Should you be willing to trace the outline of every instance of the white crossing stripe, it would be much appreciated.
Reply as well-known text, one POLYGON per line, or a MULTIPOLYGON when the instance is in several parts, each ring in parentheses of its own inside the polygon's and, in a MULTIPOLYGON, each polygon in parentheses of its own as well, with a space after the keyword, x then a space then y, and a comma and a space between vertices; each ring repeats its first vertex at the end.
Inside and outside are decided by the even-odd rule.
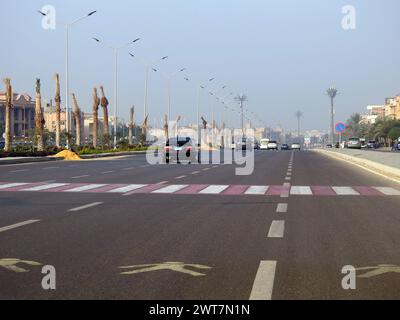
POLYGON ((104 202, 96 202, 92 203, 89 203, 89 204, 74 208, 67 210, 73 212, 74 212, 82 210, 88 208, 96 206, 101 204, 104 202))
POLYGON ((292 186, 291 189, 290 193, 293 195, 311 195, 313 194, 311 188, 308 186, 292 186))
POLYGON ((52 183, 48 184, 36 186, 33 187, 20 190, 21 191, 38 191, 45 190, 49 189, 64 186, 69 184, 66 183, 52 183))
POLYGON ((249 300, 272 300, 272 295, 277 261, 261 261, 254 281, 249 300))
POLYGON ((211 185, 207 187, 199 192, 201 194, 218 194, 222 192, 230 186, 227 185, 211 185))
POLYGON ((287 212, 288 204, 286 203, 278 203, 277 207, 276 212, 281 213, 285 213, 287 212))
POLYGON ((3 189, 15 187, 26 185, 29 183, 9 183, 7 184, 0 185, 0 189, 3 189))
POLYGON ((102 187, 108 185, 106 184, 89 184, 84 186, 76 187, 71 189, 63 190, 65 192, 78 192, 90 190, 102 187))
POLYGON ((168 185, 170 186, 163 187, 163 188, 152 191, 152 193, 173 193, 178 191, 188 186, 189 185, 168 185))
POLYGON ((285 221, 283 220, 275 220, 273 221, 272 221, 268 234, 268 238, 283 238, 284 233, 284 229, 285 221))
POLYGON ((389 196, 396 195, 400 195, 400 190, 395 189, 390 187, 374 187, 374 189, 375 189, 382 193, 386 195, 391 195, 389 196))
POLYGON ((2 232, 16 228, 22 226, 34 223, 39 221, 41 220, 28 220, 26 221, 25 221, 11 225, 5 227, 1 227, 0 230, 0 232, 2 232))
POLYGON ((254 195, 265 194, 269 187, 270 186, 250 186, 245 192, 245 194, 254 195))
POLYGON ((106 192, 115 193, 123 193, 131 191, 147 186, 147 184, 130 184, 124 187, 122 187, 116 188, 108 191, 106 192))
POLYGON ((338 195, 361 195, 358 192, 351 187, 344 187, 332 186, 332 188, 336 193, 338 195))

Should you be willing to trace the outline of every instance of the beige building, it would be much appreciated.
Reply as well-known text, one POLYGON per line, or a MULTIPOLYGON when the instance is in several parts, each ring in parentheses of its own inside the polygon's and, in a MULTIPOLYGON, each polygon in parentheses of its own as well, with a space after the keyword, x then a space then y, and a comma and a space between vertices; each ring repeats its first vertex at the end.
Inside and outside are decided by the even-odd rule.
MULTIPOLYGON (((28 94, 24 93, 23 94, 13 93, 13 106, 11 116, 11 123, 14 123, 11 127, 11 135, 14 137, 23 137, 28 136, 30 130, 32 130, 35 126, 35 102, 28 94)), ((5 93, 0 91, 0 138, 5 130, 5 93)))
POLYGON ((391 98, 387 98, 385 102, 385 116, 396 120, 400 120, 400 95, 395 96, 397 97, 391 98))

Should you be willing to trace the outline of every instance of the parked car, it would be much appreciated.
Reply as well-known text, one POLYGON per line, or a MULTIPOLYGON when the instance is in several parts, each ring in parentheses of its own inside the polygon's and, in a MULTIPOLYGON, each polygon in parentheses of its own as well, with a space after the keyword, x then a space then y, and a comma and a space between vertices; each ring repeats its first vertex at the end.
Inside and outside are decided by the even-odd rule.
POLYGON ((332 148, 333 147, 332 144, 328 144, 327 143, 326 148, 332 148))
POLYGON ((194 143, 190 137, 175 137, 173 138, 169 138, 164 148, 164 162, 167 163, 175 162, 180 163, 185 162, 190 163, 196 161, 196 155, 197 153, 195 149, 194 143))
POLYGON ((277 141, 272 140, 268 142, 267 146, 267 150, 278 150, 278 145, 277 141))
POLYGON ((368 140, 367 145, 366 143, 367 147, 368 148, 373 149, 371 148, 376 148, 376 141, 374 140, 368 140))
POLYGON ((348 148, 357 149, 361 149, 362 144, 360 138, 354 137, 353 137, 349 139, 347 144, 348 148))
POLYGON ((253 149, 255 150, 259 150, 260 149, 260 145, 258 141, 256 140, 254 140, 253 145, 253 149))
POLYGON ((294 143, 291 145, 291 149, 294 150, 301 150, 301 146, 300 143, 294 143))
POLYGON ((288 144, 282 144, 281 146, 281 150, 289 150, 290 149, 288 144))
POLYGON ((236 147, 238 151, 239 150, 246 150, 251 148, 251 144, 252 145, 250 140, 245 137, 242 137, 239 142, 238 142, 236 147))
POLYGON ((268 150, 268 145, 269 139, 264 139, 266 138, 260 140, 260 150, 268 150))

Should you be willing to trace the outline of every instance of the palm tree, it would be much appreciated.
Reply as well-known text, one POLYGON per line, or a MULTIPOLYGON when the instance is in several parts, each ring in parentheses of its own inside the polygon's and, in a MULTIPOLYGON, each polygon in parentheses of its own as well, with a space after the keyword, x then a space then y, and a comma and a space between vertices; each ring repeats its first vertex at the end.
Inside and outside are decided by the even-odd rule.
POLYGON ((93 96, 92 94, 93 100, 92 108, 93 116, 93 134, 92 132, 93 140, 93 147, 95 148, 97 147, 98 133, 98 107, 100 103, 100 100, 97 94, 97 88, 94 88, 93 91, 93 96))
POLYGON ((300 137, 300 120, 303 115, 301 111, 299 110, 295 113, 296 119, 297 117, 298 131, 298 137, 300 137))
POLYGON ((134 117, 134 107, 133 105, 130 109, 129 127, 128 140, 129 145, 131 145, 133 144, 133 140, 132 139, 133 135, 134 117))
POLYGON ((5 86, 6 99, 5 104, 5 144, 4 151, 9 152, 11 149, 11 144, 12 140, 11 133, 11 125, 12 127, 11 118, 11 111, 13 106, 12 103, 13 99, 13 95, 11 83, 11 79, 7 78, 3 80, 3 82, 5 86))
POLYGON ((55 97, 55 101, 56 107, 55 112, 56 110, 56 126, 55 130, 56 134, 55 140, 57 148, 58 147, 60 147, 60 143, 61 123, 60 119, 61 109, 61 101, 60 88, 59 75, 57 72, 54 76, 56 84, 55 97))
POLYGON ((78 146, 82 145, 81 144, 81 111, 77 102, 75 94, 73 92, 72 96, 74 107, 75 124, 76 132, 76 137, 75 144, 78 146))
POLYGON ((167 143, 168 139, 168 130, 169 132, 168 118, 167 114, 164 114, 164 130, 165 140, 167 143))
POLYGON ((101 98, 100 103, 102 107, 103 113, 103 135, 104 143, 108 148, 109 146, 109 133, 108 114, 108 110, 107 108, 109 103, 108 100, 105 95, 103 86, 100 86, 101 94, 101 98))
POLYGON ((41 98, 40 83, 40 79, 36 78, 36 96, 35 117, 35 124, 37 143, 37 150, 40 151, 44 151, 44 124, 45 122, 41 106, 41 98))

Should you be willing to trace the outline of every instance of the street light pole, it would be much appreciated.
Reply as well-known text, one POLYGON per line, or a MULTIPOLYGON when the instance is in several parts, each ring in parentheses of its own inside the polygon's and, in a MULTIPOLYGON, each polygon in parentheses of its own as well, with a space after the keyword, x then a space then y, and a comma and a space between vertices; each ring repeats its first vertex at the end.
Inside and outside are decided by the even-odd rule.
POLYGON ((327 93, 330 98, 331 103, 330 110, 330 142, 332 145, 333 147, 334 141, 334 99, 338 93, 338 91, 336 88, 332 87, 327 90, 327 93))

